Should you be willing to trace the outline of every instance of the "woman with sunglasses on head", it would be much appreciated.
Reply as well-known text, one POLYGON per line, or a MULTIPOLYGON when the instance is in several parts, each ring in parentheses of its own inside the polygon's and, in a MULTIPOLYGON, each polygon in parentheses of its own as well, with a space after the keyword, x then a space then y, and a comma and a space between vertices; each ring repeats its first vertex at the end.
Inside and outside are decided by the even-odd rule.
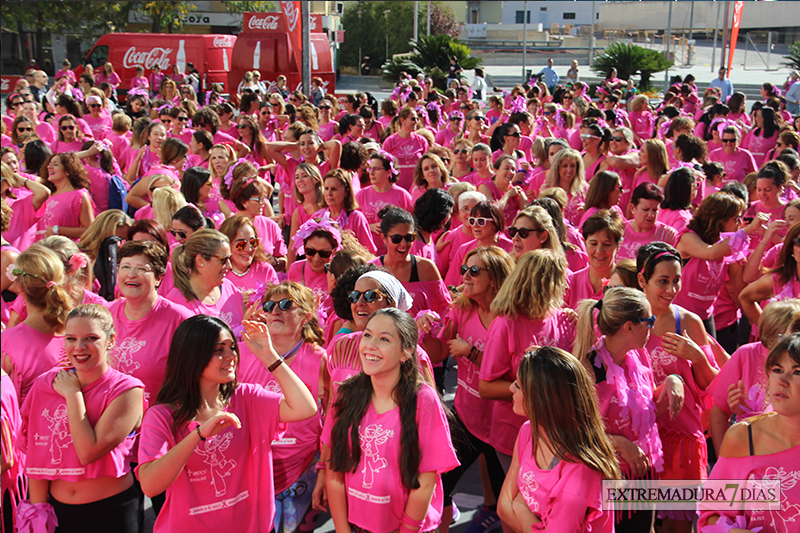
POLYGON ((525 419, 513 412, 512 395, 509 387, 516 377, 519 365, 525 352, 531 344, 542 345, 554 345, 564 349, 571 349, 575 333, 574 325, 562 309, 563 297, 567 282, 567 263, 562 254, 552 250, 541 249, 529 252, 520 257, 513 271, 502 286, 490 307, 496 317, 489 326, 480 369, 479 391, 482 399, 496 400, 492 411, 489 443, 496 449, 503 468, 507 471, 511 463, 515 439, 525 419))
POLYGON ((400 130, 396 133, 389 136, 383 143, 383 149, 394 156, 399 173, 398 185, 407 190, 411 189, 414 177, 414 168, 421 155, 427 152, 430 147, 427 140, 415 132, 417 128, 419 117, 415 109, 406 107, 402 109, 398 115, 400 130))
MULTIPOLYGON (((227 196, 234 204, 236 208, 235 216, 245 216, 252 222, 266 255, 266 261, 279 272, 285 270, 287 249, 279 226, 272 218, 262 215, 269 200, 269 194, 272 190, 270 185, 264 180, 251 176, 243 175, 235 177, 227 196)), ((233 171, 235 176, 237 171, 233 171)))
POLYGON ((489 202, 477 202, 472 209, 466 223, 470 227, 474 238, 458 247, 452 254, 449 263, 449 267, 445 277, 445 283, 449 286, 457 286, 461 280, 460 268, 468 252, 479 247, 498 246, 509 254, 514 248, 513 242, 504 234, 505 224, 500 211, 496 206, 489 202))
POLYGON ((279 283, 277 273, 270 263, 258 236, 255 226, 251 220, 245 216, 235 215, 225 220, 220 228, 220 232, 227 236, 232 246, 231 267, 226 276, 238 288, 243 292, 244 303, 247 308, 251 302, 260 300, 268 286, 279 283))
MULTIPOLYGON (((316 315, 316 305, 313 291, 297 283, 285 282, 269 288, 264 296, 262 321, 266 323, 274 350, 307 387, 317 407, 316 415, 302 421, 290 422, 281 437, 272 442, 272 453, 276 514, 274 520, 275 532, 293 532, 308 519, 307 514, 311 512, 312 490, 317 482, 317 468, 322 428, 322 411, 330 396, 330 379, 327 372, 327 357, 322 346, 322 330, 316 315)), ((269 391, 281 392, 281 385, 255 357, 242 359, 238 379, 244 382, 259 384, 269 391)))
POLYGON ((514 268, 513 258, 496 246, 474 248, 465 257, 460 269, 463 290, 446 317, 445 324, 438 336, 435 350, 449 355, 458 361, 458 384, 455 394, 455 421, 465 438, 457 440, 456 449, 461 466, 443 475, 444 501, 443 525, 449 530, 449 523, 452 517, 452 493, 455 486, 466 470, 481 456, 481 476, 485 485, 490 484, 491 492, 484 492, 483 503, 473 523, 483 523, 484 527, 498 520, 496 508, 503 480, 502 469, 494 449, 489 443, 493 404, 492 400, 480 399, 478 378, 489 327, 496 316, 491 309, 491 303, 514 268))
POLYGON ((85 170, 79 159, 71 152, 52 155, 40 172, 44 184, 53 192, 44 205, 44 212, 38 223, 37 234, 37 240, 56 234, 63 235, 74 240, 79 239, 94 220, 94 207, 88 191, 89 184, 85 170))
POLYGON ((244 338, 250 351, 276 378, 283 394, 268 392, 262 385, 239 383, 240 353, 244 354, 244 343, 238 344, 234 332, 224 321, 207 316, 197 316, 184 321, 176 331, 168 355, 166 376, 155 405, 148 410, 142 425, 137 472, 145 494, 152 496, 166 491, 166 502, 157 519, 154 531, 194 531, 215 527, 231 527, 245 532, 271 526, 275 511, 274 500, 273 464, 270 443, 282 435, 278 424, 306 420, 316 413, 315 400, 289 366, 285 365, 273 346, 267 325, 246 320, 244 338), (206 471, 208 476, 198 480, 191 473, 206 471), (230 504, 229 499, 238 497, 236 504, 230 504), (196 509, 206 509, 204 513, 197 514, 196 509))
POLYGON ((591 376, 577 359, 564 350, 546 346, 532 348, 521 361, 517 378, 512 384, 514 413, 527 418, 516 441, 513 459, 502 491, 498 508, 504 526, 518 533, 529 530, 610 532, 614 530, 613 511, 602 509, 602 481, 620 479, 621 474, 613 446, 605 430, 591 376))
POLYGON ((798 444, 797 428, 798 418, 798 374, 797 369, 800 364, 800 335, 793 333, 783 337, 767 356, 765 365, 759 368, 759 379, 765 382, 766 395, 770 398, 774 412, 760 417, 750 419, 735 425, 726 433, 720 452, 720 457, 709 477, 714 480, 731 479, 745 479, 755 484, 763 480, 780 484, 780 505, 769 512, 758 510, 754 511, 747 507, 726 511, 701 509, 697 531, 708 532, 713 530, 739 532, 758 530, 771 533, 791 531, 795 520, 800 487, 795 481, 794 473, 800 468, 797 458, 798 444))
MULTIPOLYGON (((684 385, 684 407, 675 418, 663 412, 657 419, 664 457, 664 470, 659 477, 663 480, 676 479, 704 480, 707 476, 708 466, 707 447, 702 416, 705 410, 706 390, 719 371, 718 365, 701 321, 698 316, 672 303, 681 289, 682 264, 680 254, 671 245, 661 242, 652 242, 639 248, 636 260, 638 284, 647 298, 656 319, 646 346, 656 387, 661 385, 668 376, 678 376, 684 385)), ((657 517, 664 519, 664 531, 691 531, 691 524, 696 516, 696 512, 658 511, 657 517)))
MULTIPOLYGON (((608 290, 600 301, 591 299, 584 300, 578 308, 577 336, 573 353, 581 362, 594 381, 599 401, 600 413, 619 459, 624 479, 655 479, 657 474, 664 470, 664 459, 656 418, 669 410, 669 418, 674 419, 682 409, 684 401, 684 381, 677 375, 667 376, 661 385, 656 386, 646 347, 651 330, 656 320, 648 300, 641 291, 625 287, 616 287, 608 290), (596 339, 595 326, 602 335, 596 339)), ((617 513, 615 531, 626 532, 650 531, 653 525, 654 510, 640 510, 617 513)))
POLYGON ((326 474, 327 497, 336 527, 342 531, 356 530, 387 531, 402 529, 401 524, 410 531, 432 531, 440 524, 442 503, 440 474, 459 465, 452 447, 446 416, 434 389, 423 382, 418 369, 418 362, 415 352, 418 336, 416 327, 411 317, 399 310, 385 309, 376 313, 368 322, 360 343, 359 352, 364 371, 341 385, 330 417, 326 421, 322 437, 326 474), (352 495, 365 490, 381 499, 379 504, 376 500, 364 501, 352 495), (350 433, 364 435, 360 444, 348 444, 350 433), (373 457, 381 457, 384 468, 375 468, 373 457))

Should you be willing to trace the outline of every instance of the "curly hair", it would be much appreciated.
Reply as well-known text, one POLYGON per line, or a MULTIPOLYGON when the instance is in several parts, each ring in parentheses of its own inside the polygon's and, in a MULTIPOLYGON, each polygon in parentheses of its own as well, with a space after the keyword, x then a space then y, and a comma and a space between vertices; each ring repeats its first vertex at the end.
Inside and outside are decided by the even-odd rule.
POLYGON ((58 158, 63 166, 66 175, 71 185, 75 190, 84 189, 89 189, 90 185, 85 167, 73 152, 66 152, 52 155, 45 161, 40 170, 40 175, 44 185, 54 192, 56 191, 56 186, 49 179, 49 175, 47 167, 54 158, 58 158))

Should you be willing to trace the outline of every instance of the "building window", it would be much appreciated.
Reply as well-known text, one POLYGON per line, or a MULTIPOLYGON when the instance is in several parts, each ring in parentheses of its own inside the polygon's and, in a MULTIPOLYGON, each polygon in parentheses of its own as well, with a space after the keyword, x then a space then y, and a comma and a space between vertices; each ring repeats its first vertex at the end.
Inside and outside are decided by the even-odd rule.
POLYGON ((547 11, 547 7, 540 7, 540 12, 545 12, 547 11))
POLYGON ((530 23, 531 21, 530 11, 525 12, 523 11, 516 11, 515 14, 515 23, 520 24, 526 23, 524 22, 530 23), (527 13, 526 17, 524 17, 523 13, 527 13), (523 20, 526 18, 527 20, 528 21, 523 20))
POLYGON ((563 12, 563 19, 566 20, 575 20, 576 16, 576 13, 572 12, 568 13, 569 12, 565 12, 564 14, 563 12))

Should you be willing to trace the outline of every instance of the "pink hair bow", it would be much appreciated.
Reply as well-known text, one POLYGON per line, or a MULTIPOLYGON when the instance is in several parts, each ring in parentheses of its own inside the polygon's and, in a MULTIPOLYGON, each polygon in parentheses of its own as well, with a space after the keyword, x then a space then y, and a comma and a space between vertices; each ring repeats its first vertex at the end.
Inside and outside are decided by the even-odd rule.
POLYGON ((142 87, 136 87, 138 88, 131 89, 128 91, 128 95, 131 96, 142 96, 147 102, 149 99, 149 95, 147 90, 142 87))
POLYGON ((311 234, 318 230, 326 231, 332 235, 337 244, 337 250, 341 245, 341 233, 332 223, 327 210, 319 221, 312 218, 306 222, 301 226, 293 237, 293 241, 294 247, 297 252, 302 252, 305 244, 305 240, 311 236, 311 234))
POLYGON ((236 166, 242 163, 247 163, 248 161, 243 158, 239 158, 234 164, 230 165, 223 180, 227 188, 230 189, 233 181, 233 172, 236 166))
POLYGON ((715 525, 707 525, 702 528, 702 533, 729 533, 733 528, 746 529, 754 533, 760 532, 763 528, 759 527, 748 529, 747 520, 746 516, 742 515, 739 515, 735 517, 734 521, 731 521, 730 517, 721 514, 715 525))
POLYGON ((168 111, 173 107, 171 103, 167 103, 157 108, 157 113, 160 115, 164 113, 162 112, 166 109, 168 111))
POLYGON ((385 157, 389 160, 390 164, 390 173, 393 175, 399 175, 399 170, 395 166, 395 157, 390 153, 381 149, 377 151, 377 155, 378 154, 385 157))
POLYGON ((672 122, 672 120, 665 120, 659 128, 658 134, 662 139, 665 138, 671 126, 672 122))
POLYGON ((563 109, 559 109, 556 113, 555 120, 556 121, 556 125, 560 128, 565 128, 566 124, 565 119, 563 115, 564 110, 563 109))
POLYGON ((420 106, 418 106, 415 110, 421 119, 422 119, 425 124, 425 126, 428 126, 430 121, 429 122, 429 117, 424 107, 420 106))
POLYGON ((525 96, 519 95, 512 102, 510 108, 511 113, 523 113, 527 111, 525 96))
POLYGON ((738 138, 742 134, 739 125, 735 121, 725 118, 727 119, 715 119, 711 124, 712 129, 715 127, 713 123, 718 122, 716 126, 718 132, 721 137, 725 129, 729 127, 733 128, 736 132, 738 138))

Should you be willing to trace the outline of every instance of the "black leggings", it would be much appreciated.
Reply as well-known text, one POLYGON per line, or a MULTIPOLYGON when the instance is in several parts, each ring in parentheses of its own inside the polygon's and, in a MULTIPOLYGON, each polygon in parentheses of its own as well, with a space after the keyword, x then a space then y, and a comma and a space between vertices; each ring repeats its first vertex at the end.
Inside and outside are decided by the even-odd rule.
POLYGON ((58 501, 51 496, 50 502, 54 509, 59 523, 55 533, 137 533, 139 526, 139 508, 142 496, 141 492, 133 484, 130 488, 116 495, 95 502, 84 504, 66 504, 58 501))
POLYGON ((491 485, 495 498, 498 500, 505 477, 505 472, 498 459, 494 448, 469 432, 455 409, 454 410, 455 427, 453 433, 453 439, 460 466, 442 475, 444 499, 444 507, 452 504, 452 493, 457 483, 466 470, 483 454, 486 460, 491 485))

